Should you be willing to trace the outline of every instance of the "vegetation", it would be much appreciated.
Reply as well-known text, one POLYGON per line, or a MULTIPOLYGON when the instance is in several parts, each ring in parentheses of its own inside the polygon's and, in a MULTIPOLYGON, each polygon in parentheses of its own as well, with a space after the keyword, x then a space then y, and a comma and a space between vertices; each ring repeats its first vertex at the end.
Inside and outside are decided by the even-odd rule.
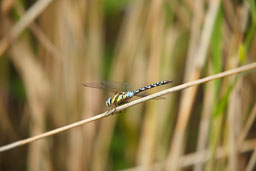
MULTIPOLYGON (((50 0, 24 1, 2 0, 0 4, 1 9, 0 20, 0 146, 43 133, 98 114, 108 110, 104 101, 112 94, 105 91, 83 87, 82 84, 88 82, 99 82, 103 80, 118 82, 126 82, 134 88, 138 88, 148 84, 164 80, 173 80, 173 86, 212 75, 256 61, 256 4, 254 0, 226 1, 177 0, 161 1, 131 0, 96 0, 92 1, 80 0, 71 1, 65 0, 54 1, 50 0)), ((0 170, 142 170, 233 170, 255 170, 256 156, 255 118, 256 114, 256 78, 255 69, 251 71, 217 80, 174 93, 166 95, 164 100, 151 100, 127 109, 121 113, 85 125, 11 150, 0 153, 0 170)), ((150 94, 164 89, 171 85, 166 85, 148 91, 150 94)))

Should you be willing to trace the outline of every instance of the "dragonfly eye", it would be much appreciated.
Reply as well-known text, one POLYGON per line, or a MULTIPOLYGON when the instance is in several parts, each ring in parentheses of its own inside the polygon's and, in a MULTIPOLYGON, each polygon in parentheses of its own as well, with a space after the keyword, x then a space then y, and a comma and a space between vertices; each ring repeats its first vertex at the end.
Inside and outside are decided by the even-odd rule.
POLYGON ((105 103, 106 103, 106 106, 111 106, 111 97, 109 97, 105 103))

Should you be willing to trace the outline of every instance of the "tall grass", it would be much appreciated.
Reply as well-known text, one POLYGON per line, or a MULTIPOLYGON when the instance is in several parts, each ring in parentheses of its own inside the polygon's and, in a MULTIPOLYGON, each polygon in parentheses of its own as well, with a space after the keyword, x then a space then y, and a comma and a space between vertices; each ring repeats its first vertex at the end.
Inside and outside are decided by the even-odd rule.
MULTIPOLYGON (((256 5, 253 0, 243 1, 205 1, 201 0, 191 1, 163 1, 128 0, 124 1, 112 0, 98 1, 70 0, 54 1, 47 0, 31 1, 21 1, 3 0, 1 2, 0 29, 0 146, 87 118, 107 110, 104 103, 109 93, 101 90, 85 88, 81 83, 105 80, 129 83, 133 89, 162 80, 173 80, 176 85, 254 62, 256 54, 256 5)), ((0 170, 133 170, 255 170, 255 151, 256 141, 255 136, 256 76, 254 72, 248 72, 208 83, 166 96, 164 100, 152 100, 128 109, 120 114, 90 123, 86 125, 0 154, 0 170)), ((152 93, 168 86, 148 91, 152 93)))

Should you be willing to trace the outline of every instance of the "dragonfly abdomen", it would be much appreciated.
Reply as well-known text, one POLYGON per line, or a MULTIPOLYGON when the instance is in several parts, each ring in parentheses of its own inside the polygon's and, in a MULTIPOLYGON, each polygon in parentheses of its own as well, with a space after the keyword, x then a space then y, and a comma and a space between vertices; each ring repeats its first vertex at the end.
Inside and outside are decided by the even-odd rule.
POLYGON ((155 87, 167 84, 171 83, 173 81, 168 81, 170 80, 166 81, 162 81, 151 84, 143 87, 135 90, 133 91, 134 95, 135 95, 142 92, 155 87))

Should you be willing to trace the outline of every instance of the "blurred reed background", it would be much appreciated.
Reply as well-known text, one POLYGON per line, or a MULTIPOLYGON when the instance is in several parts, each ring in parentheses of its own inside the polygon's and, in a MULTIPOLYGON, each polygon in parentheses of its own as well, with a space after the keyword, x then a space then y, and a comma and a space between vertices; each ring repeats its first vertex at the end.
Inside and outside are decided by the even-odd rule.
MULTIPOLYGON (((194 0, 154 0, 150 1, 142 0, 48 0, 28 1, 2 0, 0 5, 1 9, 0 22, 0 146, 45 132, 98 114, 107 110, 104 103, 110 94, 104 91, 82 87, 83 82, 99 82, 103 80, 129 83, 134 89, 148 84, 164 80, 174 80, 172 86, 224 71, 248 63, 254 62, 256 58, 256 5, 254 0, 194 0), (28 10, 38 7, 34 12, 28 10)), ((130 108, 121 114, 112 116, 32 143, 0 154, 0 170, 28 170, 32 171, 63 170, 90 170, 94 171, 109 170, 190 170, 196 171, 205 170, 255 170, 256 154, 256 125, 254 120, 256 113, 256 74, 252 72, 242 74, 218 80, 166 96, 166 100, 153 100, 130 108)), ((149 92, 152 93, 168 87, 164 85, 149 92)))

